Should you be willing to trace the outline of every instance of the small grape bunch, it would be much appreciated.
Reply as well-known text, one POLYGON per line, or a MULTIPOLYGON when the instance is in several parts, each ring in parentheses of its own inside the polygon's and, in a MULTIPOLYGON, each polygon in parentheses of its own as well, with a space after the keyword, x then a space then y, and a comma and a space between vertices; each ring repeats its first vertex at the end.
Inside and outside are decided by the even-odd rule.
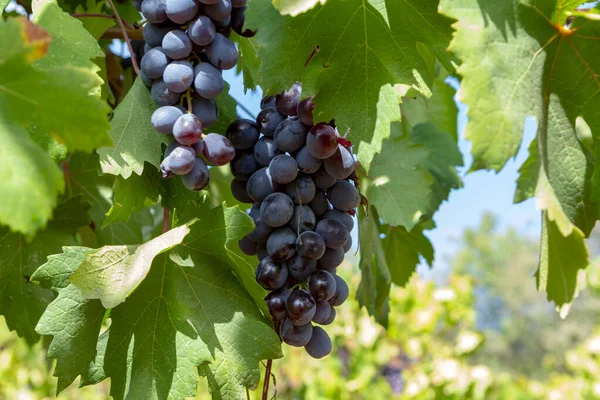
POLYGON ((347 299, 349 294, 348 284, 335 272, 352 246, 351 232, 354 226, 355 208, 360 204, 361 196, 356 186, 355 163, 350 142, 340 136, 334 122, 313 124, 313 97, 300 101, 302 85, 296 82, 287 92, 263 98, 260 112, 256 120, 238 119, 229 126, 226 135, 236 149, 236 154, 230 165, 234 178, 231 184, 232 195, 240 202, 252 204, 249 214, 254 219, 255 229, 238 242, 241 250, 248 255, 257 255, 259 260, 255 275, 257 282, 270 292, 265 299, 279 335, 287 345, 302 347, 314 358, 322 358, 331 352, 332 344, 328 334, 319 325, 329 325, 335 320, 336 308, 347 299))
POLYGON ((202 190, 209 182, 209 169, 201 155, 211 165, 223 165, 231 161, 235 153, 232 145, 225 137, 212 133, 205 136, 203 130, 214 124, 218 118, 218 108, 215 100, 225 89, 222 71, 234 68, 238 61, 238 52, 235 44, 228 39, 232 30, 244 36, 252 36, 254 32, 243 29, 247 0, 134 0, 134 4, 147 21, 143 29, 145 44, 141 60, 140 77, 146 85, 150 87, 152 100, 159 107, 152 116, 152 124, 159 133, 173 135, 174 141, 167 147, 161 167, 164 177, 182 175, 185 186, 192 190, 202 190))

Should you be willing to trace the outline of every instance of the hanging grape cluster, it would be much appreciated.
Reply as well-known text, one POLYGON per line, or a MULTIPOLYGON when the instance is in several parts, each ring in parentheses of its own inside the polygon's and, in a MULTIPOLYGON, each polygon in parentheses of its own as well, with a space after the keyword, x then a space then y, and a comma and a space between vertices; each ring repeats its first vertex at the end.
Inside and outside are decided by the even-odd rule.
POLYGON ((249 255, 257 255, 260 261, 255 274, 257 282, 270 292, 265 299, 281 338, 288 345, 302 347, 314 358, 324 357, 332 351, 331 340, 323 329, 312 324, 329 325, 335 320, 336 308, 347 299, 349 291, 346 282, 335 272, 352 246, 351 232, 355 223, 352 216, 360 201, 360 194, 355 184, 354 159, 349 142, 340 136, 334 122, 313 124, 313 97, 300 101, 301 85, 297 82, 290 90, 275 96, 266 96, 261 103, 262 110, 256 120, 238 119, 228 127, 227 136, 237 151, 230 167, 235 179, 230 183, 233 197, 244 203, 253 203, 250 212, 256 228, 239 242, 240 250, 249 255))
POLYGON ((184 185, 191 190, 201 190, 208 185, 210 177, 208 164, 219 166, 229 163, 236 153, 230 141, 218 134, 212 133, 205 135, 203 130, 214 124, 218 117, 218 109, 214 99, 222 93, 225 88, 222 71, 234 68, 238 60, 238 52, 235 45, 227 38, 232 30, 246 36, 251 36, 252 32, 242 31, 246 0, 145 0, 133 1, 147 21, 143 30, 145 42, 144 54, 141 60, 140 76, 144 83, 151 88, 152 99, 160 107, 153 114, 151 120, 153 126, 161 134, 173 135, 174 141, 167 147, 160 167, 164 178, 181 175, 184 185))

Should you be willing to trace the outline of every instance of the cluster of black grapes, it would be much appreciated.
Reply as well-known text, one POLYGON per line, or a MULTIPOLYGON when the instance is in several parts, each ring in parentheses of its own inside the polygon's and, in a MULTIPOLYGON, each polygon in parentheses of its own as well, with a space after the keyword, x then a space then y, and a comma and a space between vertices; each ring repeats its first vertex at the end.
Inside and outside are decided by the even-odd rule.
POLYGON ((153 101, 160 106, 152 115, 152 124, 159 133, 173 135, 175 140, 167 147, 161 169, 165 178, 181 174, 185 186, 191 190, 201 190, 209 184, 210 174, 206 163, 219 166, 229 163, 236 153, 231 142, 221 135, 212 133, 205 135, 203 130, 215 123, 218 117, 218 109, 214 99, 222 93, 225 87, 221 71, 234 68, 238 60, 237 47, 227 38, 232 30, 246 36, 253 34, 242 30, 245 18, 246 0, 133 0, 147 21, 143 29, 145 44, 142 58, 140 75, 145 84, 150 87, 153 101))
POLYGON ((257 255, 260 261, 255 274, 257 282, 270 292, 265 299, 281 338, 288 345, 302 347, 314 358, 324 357, 332 351, 332 342, 324 330, 312 323, 324 325, 332 323, 336 315, 335 307, 341 305, 348 297, 348 285, 335 271, 352 245, 350 233, 354 225, 352 214, 360 202, 360 194, 355 184, 355 165, 349 142, 340 136, 333 122, 313 124, 314 104, 311 97, 300 102, 301 85, 297 82, 290 90, 275 96, 266 96, 261 103, 262 110, 256 120, 238 119, 229 126, 227 136, 237 151, 230 167, 235 178, 231 183, 232 194, 240 201, 253 204, 249 213, 255 224, 255 229, 238 243, 242 251, 249 255, 257 255))

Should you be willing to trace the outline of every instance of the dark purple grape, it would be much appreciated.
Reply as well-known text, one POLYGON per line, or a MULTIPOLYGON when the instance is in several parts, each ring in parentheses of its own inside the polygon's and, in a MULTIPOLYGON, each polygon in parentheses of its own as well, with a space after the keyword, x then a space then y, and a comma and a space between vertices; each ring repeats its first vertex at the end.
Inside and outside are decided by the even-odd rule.
POLYGON ((168 134, 173 134, 173 127, 177 119, 183 115, 182 111, 176 107, 170 106, 164 106, 157 109, 153 114, 151 118, 151 122, 153 126, 159 133, 168 134))
POLYGON ((289 222, 294 212, 294 204, 288 196, 282 193, 272 193, 263 200, 259 210, 263 221, 268 225, 272 227, 281 227, 289 222))
POLYGON ((313 127, 307 135, 306 144, 308 150, 313 157, 320 159, 326 159, 334 155, 334 154, 338 148, 337 137, 338 139, 337 133, 334 128, 327 124, 323 123, 319 123, 313 127))
POLYGON ((348 237, 349 233, 344 224, 336 220, 327 219, 323 219, 318 223, 315 231, 322 237, 325 242, 327 247, 336 248, 342 248, 346 242, 348 237))
POLYGON ((286 315, 286 308, 287 300, 289 296, 290 292, 288 288, 283 288, 276 291, 271 292, 264 298, 268 308, 273 320, 277 321, 281 321, 285 319, 286 315))
POLYGON ((294 210, 290 221, 289 226, 296 232, 300 232, 311 231, 315 229, 316 223, 316 218, 311 208, 307 205, 297 205, 292 209, 294 210))
POLYGON ((190 87, 194 79, 194 70, 192 64, 186 60, 181 60, 177 61, 174 61, 169 64, 164 71, 163 75, 163 79, 168 89, 176 93, 183 93, 190 87))
POLYGON ((235 149, 230 141, 224 136, 214 133, 210 133, 203 138, 204 145, 203 150, 203 154, 209 164, 216 166, 222 166, 231 162, 235 155, 235 149))
POLYGON ((328 210, 322 217, 322 219, 329 219, 336 220, 344 224, 344 225, 350 233, 353 230, 354 226, 354 221, 352 217, 347 212, 343 212, 338 210, 328 210))
POLYGON ((173 134, 176 140, 180 143, 186 145, 192 145, 198 142, 202 139, 202 126, 201 122, 198 117, 193 114, 183 114, 175 123, 173 129, 173 134))
POLYGON ((173 30, 166 34, 163 39, 162 44, 162 48, 165 54, 170 58, 176 60, 185 59, 191 54, 192 50, 192 44, 188 36, 184 31, 180 30, 173 30))
POLYGON ((242 252, 249 256, 252 256, 257 254, 257 243, 251 240, 248 236, 244 236, 241 240, 238 241, 239 248, 243 251, 242 252))
POLYGON ((231 141, 236 149, 241 150, 248 149, 254 146, 258 139, 259 135, 258 129, 253 121, 246 119, 238 119, 231 124, 229 126, 226 133, 227 138, 231 141))
POLYGON ((165 70, 169 64, 170 60, 161 47, 157 47, 152 49, 145 54, 142 58, 140 67, 147 77, 151 79, 155 79, 162 78, 163 74, 165 70))
POLYGON ((318 302, 327 301, 331 299, 336 293, 336 280, 332 274, 325 270, 316 270, 309 278, 308 285, 310 293, 314 300, 318 302))
POLYGON ((313 200, 309 204, 314 213, 316 217, 320 217, 324 215, 329 209, 330 211, 330 206, 327 199, 324 191, 320 190, 316 190, 315 196, 313 200))
POLYGON ((150 23, 154 24, 158 24, 167 21, 168 19, 166 11, 166 0, 144 0, 141 6, 141 10, 142 14, 146 20, 150 23))
POLYGON ((230 23, 231 29, 239 35, 245 37, 251 37, 255 36, 256 32, 249 29, 244 30, 244 26, 246 18, 245 13, 247 7, 237 7, 232 9, 231 15, 231 19, 230 23))
POLYGON ((191 190, 195 191, 199 191, 205 188, 209 184, 210 178, 210 173, 208 168, 204 161, 200 158, 196 158, 193 169, 187 174, 183 176, 182 180, 185 187, 191 190))
POLYGON ((307 279, 311 274, 317 270, 317 261, 313 260, 297 255, 288 260, 287 264, 289 273, 292 277, 300 281, 307 279))
POLYGON ((266 224, 262 219, 259 209, 261 207, 255 208, 253 207, 249 215, 253 218, 255 225, 254 230, 248 234, 249 238, 256 242, 261 243, 267 243, 268 240, 273 230, 273 228, 266 224))
POLYGON ((275 108, 276 106, 276 97, 273 95, 266 95, 261 101, 261 109, 271 108, 275 108))
POLYGON ((173 175, 184 175, 190 172, 194 165, 196 158, 195 152, 191 147, 179 145, 173 148, 168 148, 165 157, 160 166, 164 179, 173 175))
POLYGON ((298 172, 298 167, 297 163, 294 158, 288 155, 283 154, 275 156, 269 165, 269 171, 273 180, 280 184, 286 184, 292 182, 296 179, 298 172))
POLYGON ((256 121, 258 127, 261 133, 262 133, 266 136, 272 137, 277 127, 280 123, 286 119, 286 117, 282 115, 274 108, 264 108, 258 115, 256 121))
POLYGON ((204 6, 204 13, 210 18, 214 21, 226 21, 230 17, 232 9, 232 5, 230 0, 221 0, 214 4, 204 6))
POLYGON ((315 232, 309 231, 301 233, 297 240, 296 245, 296 250, 299 255, 305 258, 316 260, 320 259, 324 255, 326 248, 324 240, 315 232))
POLYGON ((286 185, 286 192, 291 199, 297 204, 306 204, 313 200, 316 193, 316 189, 313 181, 308 175, 300 174, 295 181, 290 183, 286 185))
POLYGON ((275 192, 279 191, 280 187, 277 183, 273 181, 268 171, 268 168, 261 168, 252 175, 248 181, 246 189, 248 194, 255 202, 259 202, 263 201, 266 197, 275 192))
POLYGON ((329 302, 317 302, 316 305, 316 311, 312 321, 319 324, 322 324, 328 320, 332 312, 333 308, 329 302))
POLYGON ((144 72, 145 71, 140 70, 140 74, 139 76, 146 87, 151 87, 153 83, 153 80, 147 76, 144 72))
POLYGON ((214 124, 217 120, 219 115, 218 108, 214 100, 207 99, 203 98, 197 98, 192 101, 192 105, 193 113, 201 120, 203 128, 207 128, 214 124))
POLYGON ((349 235, 348 239, 343 248, 344 253, 346 253, 352 248, 353 240, 352 242, 352 237, 353 236, 349 235))
POLYGON ((305 145, 308 131, 306 126, 300 122, 300 120, 296 117, 290 117, 280 123, 277 127, 274 133, 274 138, 278 148, 283 151, 288 152, 295 152, 305 145))
POLYGON ((220 69, 227 70, 234 68, 236 66, 238 59, 238 51, 234 43, 220 33, 217 33, 214 39, 206 48, 205 52, 211 64, 220 69))
POLYGON ((264 167, 268 166, 274 157, 282 153, 276 146, 272 138, 265 137, 261 137, 256 143, 254 147, 254 156, 258 164, 264 167))
POLYGON ((165 83, 162 79, 158 79, 153 82, 151 89, 151 96, 153 101, 159 106, 171 106, 176 105, 180 98, 180 94, 169 90, 165 83))
POLYGON ((324 165, 327 172, 332 176, 337 179, 345 179, 349 177, 354 171, 354 159, 352 155, 346 148, 341 145, 338 145, 338 148, 334 155, 324 161, 324 165))
POLYGON ((166 0, 166 13, 169 19, 174 22, 178 24, 184 24, 193 19, 196 15, 199 9, 199 4, 194 0, 166 0))
POLYGON ((253 201, 248 195, 246 191, 246 186, 247 182, 242 180, 237 179, 233 179, 230 185, 232 194, 235 199, 243 203, 253 203, 253 201))
MULTIPOLYGON (((259 260, 259 261, 269 256, 266 248, 266 243, 258 243, 257 246, 257 257, 259 260)), ((289 282, 289 277, 288 280, 289 282)))
POLYGON ((298 107, 302 90, 302 83, 296 82, 289 90, 277 95, 276 96, 276 107, 279 112, 284 115, 291 116, 297 115, 298 107))
POLYGON ((343 248, 339 248, 335 249, 331 248, 327 248, 325 252, 322 257, 318 260, 317 264, 319 269, 325 270, 330 272, 335 273, 337 267, 342 264, 344 259, 345 253, 343 248))
POLYGON ((238 179, 246 181, 258 170, 258 166, 252 152, 239 152, 234 158, 230 164, 231 171, 234 177, 238 179))
POLYGON ((161 46, 163 39, 167 33, 175 29, 175 26, 169 25, 158 25, 147 22, 144 26, 143 31, 143 35, 144 39, 149 46, 154 47, 161 46))
POLYGON ((195 70, 194 87, 200 96, 209 99, 213 99, 219 96, 223 91, 225 86, 221 71, 209 63, 201 63, 196 66, 195 70))
POLYGON ((342 278, 337 275, 334 276, 336 283, 336 290, 334 295, 329 301, 332 306, 340 306, 346 301, 349 296, 349 289, 347 284, 342 278))
POLYGON ((308 126, 312 126, 314 123, 313 117, 313 113, 315 106, 313 100, 315 96, 312 96, 300 102, 298 108, 298 116, 302 123, 308 126))
POLYGON ((334 208, 343 212, 345 211, 349 211, 357 207, 360 203, 360 193, 353 183, 343 180, 338 180, 335 185, 328 190, 328 199, 334 208))
POLYGON ((206 16, 202 15, 195 19, 189 24, 187 33, 192 42, 200 46, 206 46, 210 44, 214 40, 217 33, 215 26, 211 19, 206 16))
POLYGON ((282 288, 286 281, 288 276, 288 272, 287 265, 282 262, 276 262, 271 257, 267 257, 261 260, 256 270, 256 281, 264 288, 268 290, 276 290, 282 288))
POLYGON ((310 323, 316 311, 316 303, 314 299, 307 290, 300 289, 295 289, 289 296, 287 302, 287 312, 288 318, 292 324, 298 326, 310 323))
POLYGON ((302 347, 306 345, 311 340, 313 328, 312 324, 308 323, 302 326, 294 326, 289 319, 285 319, 281 325, 280 334, 283 341, 287 344, 291 346, 298 347, 302 347))
POLYGON ((315 173, 320 168, 322 164, 322 160, 313 157, 308 150, 306 146, 304 146, 296 153, 295 158, 298 164, 299 171, 304 173, 309 174, 315 173))
POLYGON ((267 250, 271 258, 275 260, 287 260, 295 255, 295 246, 297 235, 289 227, 283 227, 272 232, 267 241, 267 250))
POLYGON ((317 188, 325 190, 331 187, 336 183, 336 179, 333 177, 326 171, 324 166, 320 166, 322 167, 312 175, 313 180, 317 188))
POLYGON ((321 325, 329 325, 334 322, 337 313, 335 308, 332 305, 330 316, 323 322, 319 324, 321 325))
POLYGON ((330 338, 326 332, 322 328, 314 326, 310 341, 305 345, 305 349, 310 356, 316 359, 320 359, 330 354, 332 350, 332 343, 330 338))

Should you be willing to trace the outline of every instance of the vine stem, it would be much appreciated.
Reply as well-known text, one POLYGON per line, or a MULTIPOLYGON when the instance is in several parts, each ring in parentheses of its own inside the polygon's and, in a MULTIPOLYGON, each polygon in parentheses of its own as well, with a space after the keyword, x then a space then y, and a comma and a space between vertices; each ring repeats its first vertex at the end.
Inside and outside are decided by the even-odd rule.
POLYGON ((269 359, 267 362, 265 376, 265 381, 263 387, 262 400, 268 400, 268 396, 270 379, 273 360, 269 359))
MULTIPOLYGON (((113 27, 106 30, 100 39, 106 40, 115 39, 125 39, 123 32, 120 27, 113 27)), ((143 30, 138 28, 139 29, 126 29, 126 34, 127 32, 128 37, 134 40, 143 40, 143 30)))
POLYGON ((170 228, 169 219, 169 208, 167 207, 163 207, 163 233, 164 233, 168 232, 170 228))
POLYGON ((124 24, 112 0, 107 0, 119 25, 123 35, 124 39, 127 44, 130 54, 134 71, 139 77, 140 73, 139 66, 138 66, 135 54, 132 47, 131 42, 124 24))
MULTIPOLYGON (((75 13, 70 15, 75 18, 103 18, 117 20, 117 19, 114 15, 110 15, 98 13, 75 13)), ((127 29, 133 30, 135 28, 125 21, 123 21, 123 22, 127 29)))

